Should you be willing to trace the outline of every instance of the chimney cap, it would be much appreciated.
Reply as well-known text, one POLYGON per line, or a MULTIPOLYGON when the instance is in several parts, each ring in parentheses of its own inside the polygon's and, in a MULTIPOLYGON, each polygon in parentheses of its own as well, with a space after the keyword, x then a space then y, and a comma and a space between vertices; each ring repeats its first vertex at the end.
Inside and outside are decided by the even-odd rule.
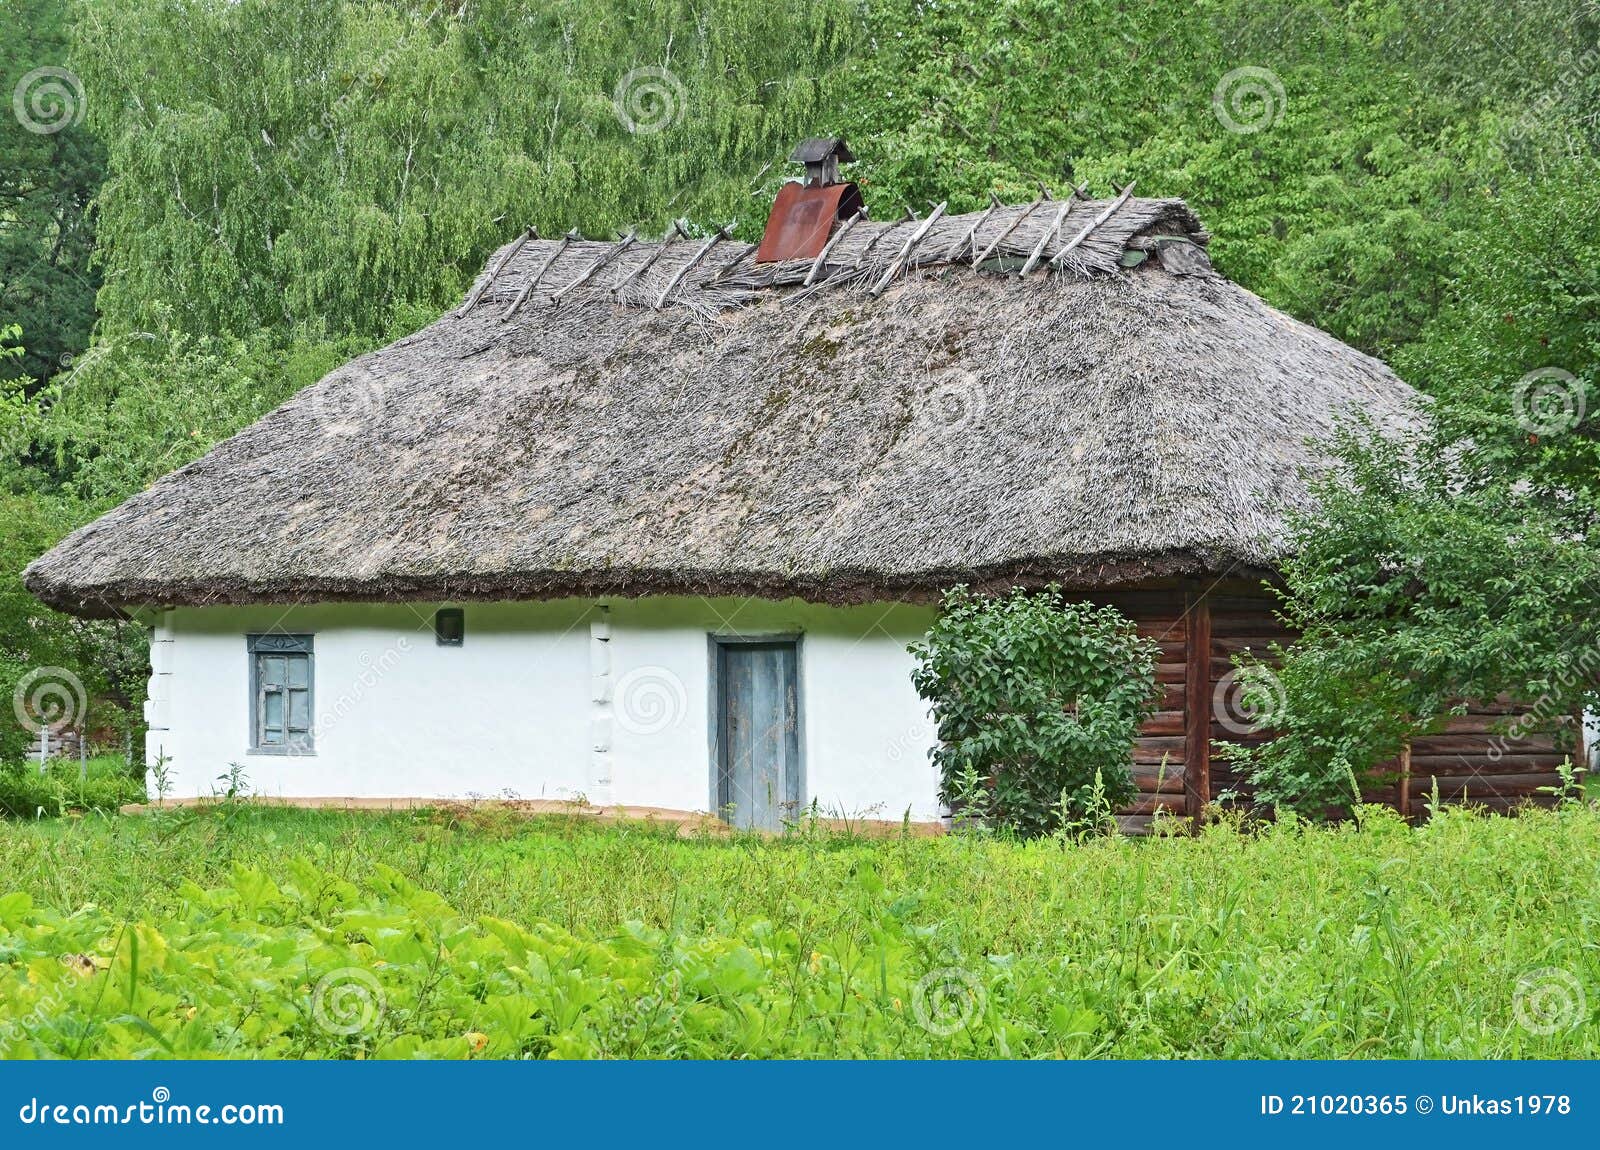
POLYGON ((819 163, 835 156, 839 162, 852 162, 856 158, 842 138, 822 137, 813 137, 802 140, 794 149, 789 158, 789 162, 807 164, 819 163))

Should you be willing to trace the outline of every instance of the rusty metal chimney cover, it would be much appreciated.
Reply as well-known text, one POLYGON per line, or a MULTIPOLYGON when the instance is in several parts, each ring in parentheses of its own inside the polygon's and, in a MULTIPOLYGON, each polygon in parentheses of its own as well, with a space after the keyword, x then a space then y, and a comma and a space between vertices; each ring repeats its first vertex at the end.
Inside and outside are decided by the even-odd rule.
POLYGON ((855 159, 842 139, 819 137, 802 141, 793 151, 789 160, 806 165, 808 179, 804 182, 790 182, 783 185, 775 199, 756 257, 757 263, 799 259, 813 259, 823 250, 834 227, 839 221, 850 218, 862 209, 862 197, 854 183, 837 182, 837 162, 855 159))

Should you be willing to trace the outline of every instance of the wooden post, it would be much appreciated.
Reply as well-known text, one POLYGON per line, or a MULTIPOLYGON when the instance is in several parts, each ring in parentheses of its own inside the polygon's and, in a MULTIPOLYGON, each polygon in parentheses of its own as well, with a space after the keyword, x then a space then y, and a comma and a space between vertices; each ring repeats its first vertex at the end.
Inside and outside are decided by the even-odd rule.
POLYGON ((1585 786, 1588 769, 1588 758, 1586 744, 1586 733, 1584 723, 1585 716, 1581 707, 1574 717, 1575 723, 1575 748, 1573 754, 1573 764, 1577 781, 1580 788, 1585 786))
POLYGON ((1398 782, 1397 807, 1402 818, 1409 820, 1412 812, 1411 795, 1411 744, 1408 739, 1403 745, 1400 757, 1400 777, 1398 782))
POLYGON ((1184 707, 1185 747, 1185 768, 1184 773, 1186 814, 1198 821, 1211 797, 1210 764, 1210 731, 1212 707, 1210 676, 1211 622, 1209 601, 1202 595, 1189 595, 1186 601, 1187 638, 1185 647, 1186 663, 1184 707))

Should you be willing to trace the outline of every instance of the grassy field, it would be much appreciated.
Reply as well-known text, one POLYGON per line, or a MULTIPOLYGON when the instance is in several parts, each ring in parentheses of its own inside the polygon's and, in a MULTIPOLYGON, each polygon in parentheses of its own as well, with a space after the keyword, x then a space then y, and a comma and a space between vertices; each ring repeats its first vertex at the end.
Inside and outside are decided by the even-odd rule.
POLYGON ((786 839, 683 838, 662 829, 442 812, 390 815, 287 811, 241 804, 216 811, 0 823, 0 942, 0 1054, 12 1056, 629 1056, 1594 1057, 1600 1054, 1600 815, 1584 805, 1508 819, 1449 812, 1416 830, 1381 812, 1341 829, 1211 830, 1199 837, 1025 845, 970 838, 864 840, 825 832, 786 839))
POLYGON ((145 797, 143 782, 132 777, 122 755, 99 755, 81 763, 75 759, 56 759, 42 772, 36 762, 14 761, 0 763, 0 818, 56 817, 72 811, 99 810, 114 811, 124 804, 143 801, 145 797))

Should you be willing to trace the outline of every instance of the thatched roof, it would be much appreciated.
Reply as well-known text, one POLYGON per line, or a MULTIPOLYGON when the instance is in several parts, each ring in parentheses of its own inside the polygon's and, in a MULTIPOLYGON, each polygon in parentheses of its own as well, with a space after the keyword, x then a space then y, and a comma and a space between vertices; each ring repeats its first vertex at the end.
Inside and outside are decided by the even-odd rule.
POLYGON ((755 265, 751 247, 728 239, 617 243, 520 237, 494 255, 464 304, 422 331, 347 364, 248 428, 66 539, 26 570, 26 584, 52 605, 91 614, 136 605, 312 600, 513 598, 653 593, 795 596, 828 601, 927 597, 950 583, 1058 579, 1084 587, 1169 575, 1269 568, 1281 553, 1285 509, 1308 502, 1303 470, 1324 464, 1315 441, 1356 410, 1396 429, 1412 421, 1415 394, 1379 362, 1284 314, 1210 271, 1199 223, 1180 201, 1125 198, 1107 203, 1041 203, 889 224, 856 220, 818 261, 755 265))

